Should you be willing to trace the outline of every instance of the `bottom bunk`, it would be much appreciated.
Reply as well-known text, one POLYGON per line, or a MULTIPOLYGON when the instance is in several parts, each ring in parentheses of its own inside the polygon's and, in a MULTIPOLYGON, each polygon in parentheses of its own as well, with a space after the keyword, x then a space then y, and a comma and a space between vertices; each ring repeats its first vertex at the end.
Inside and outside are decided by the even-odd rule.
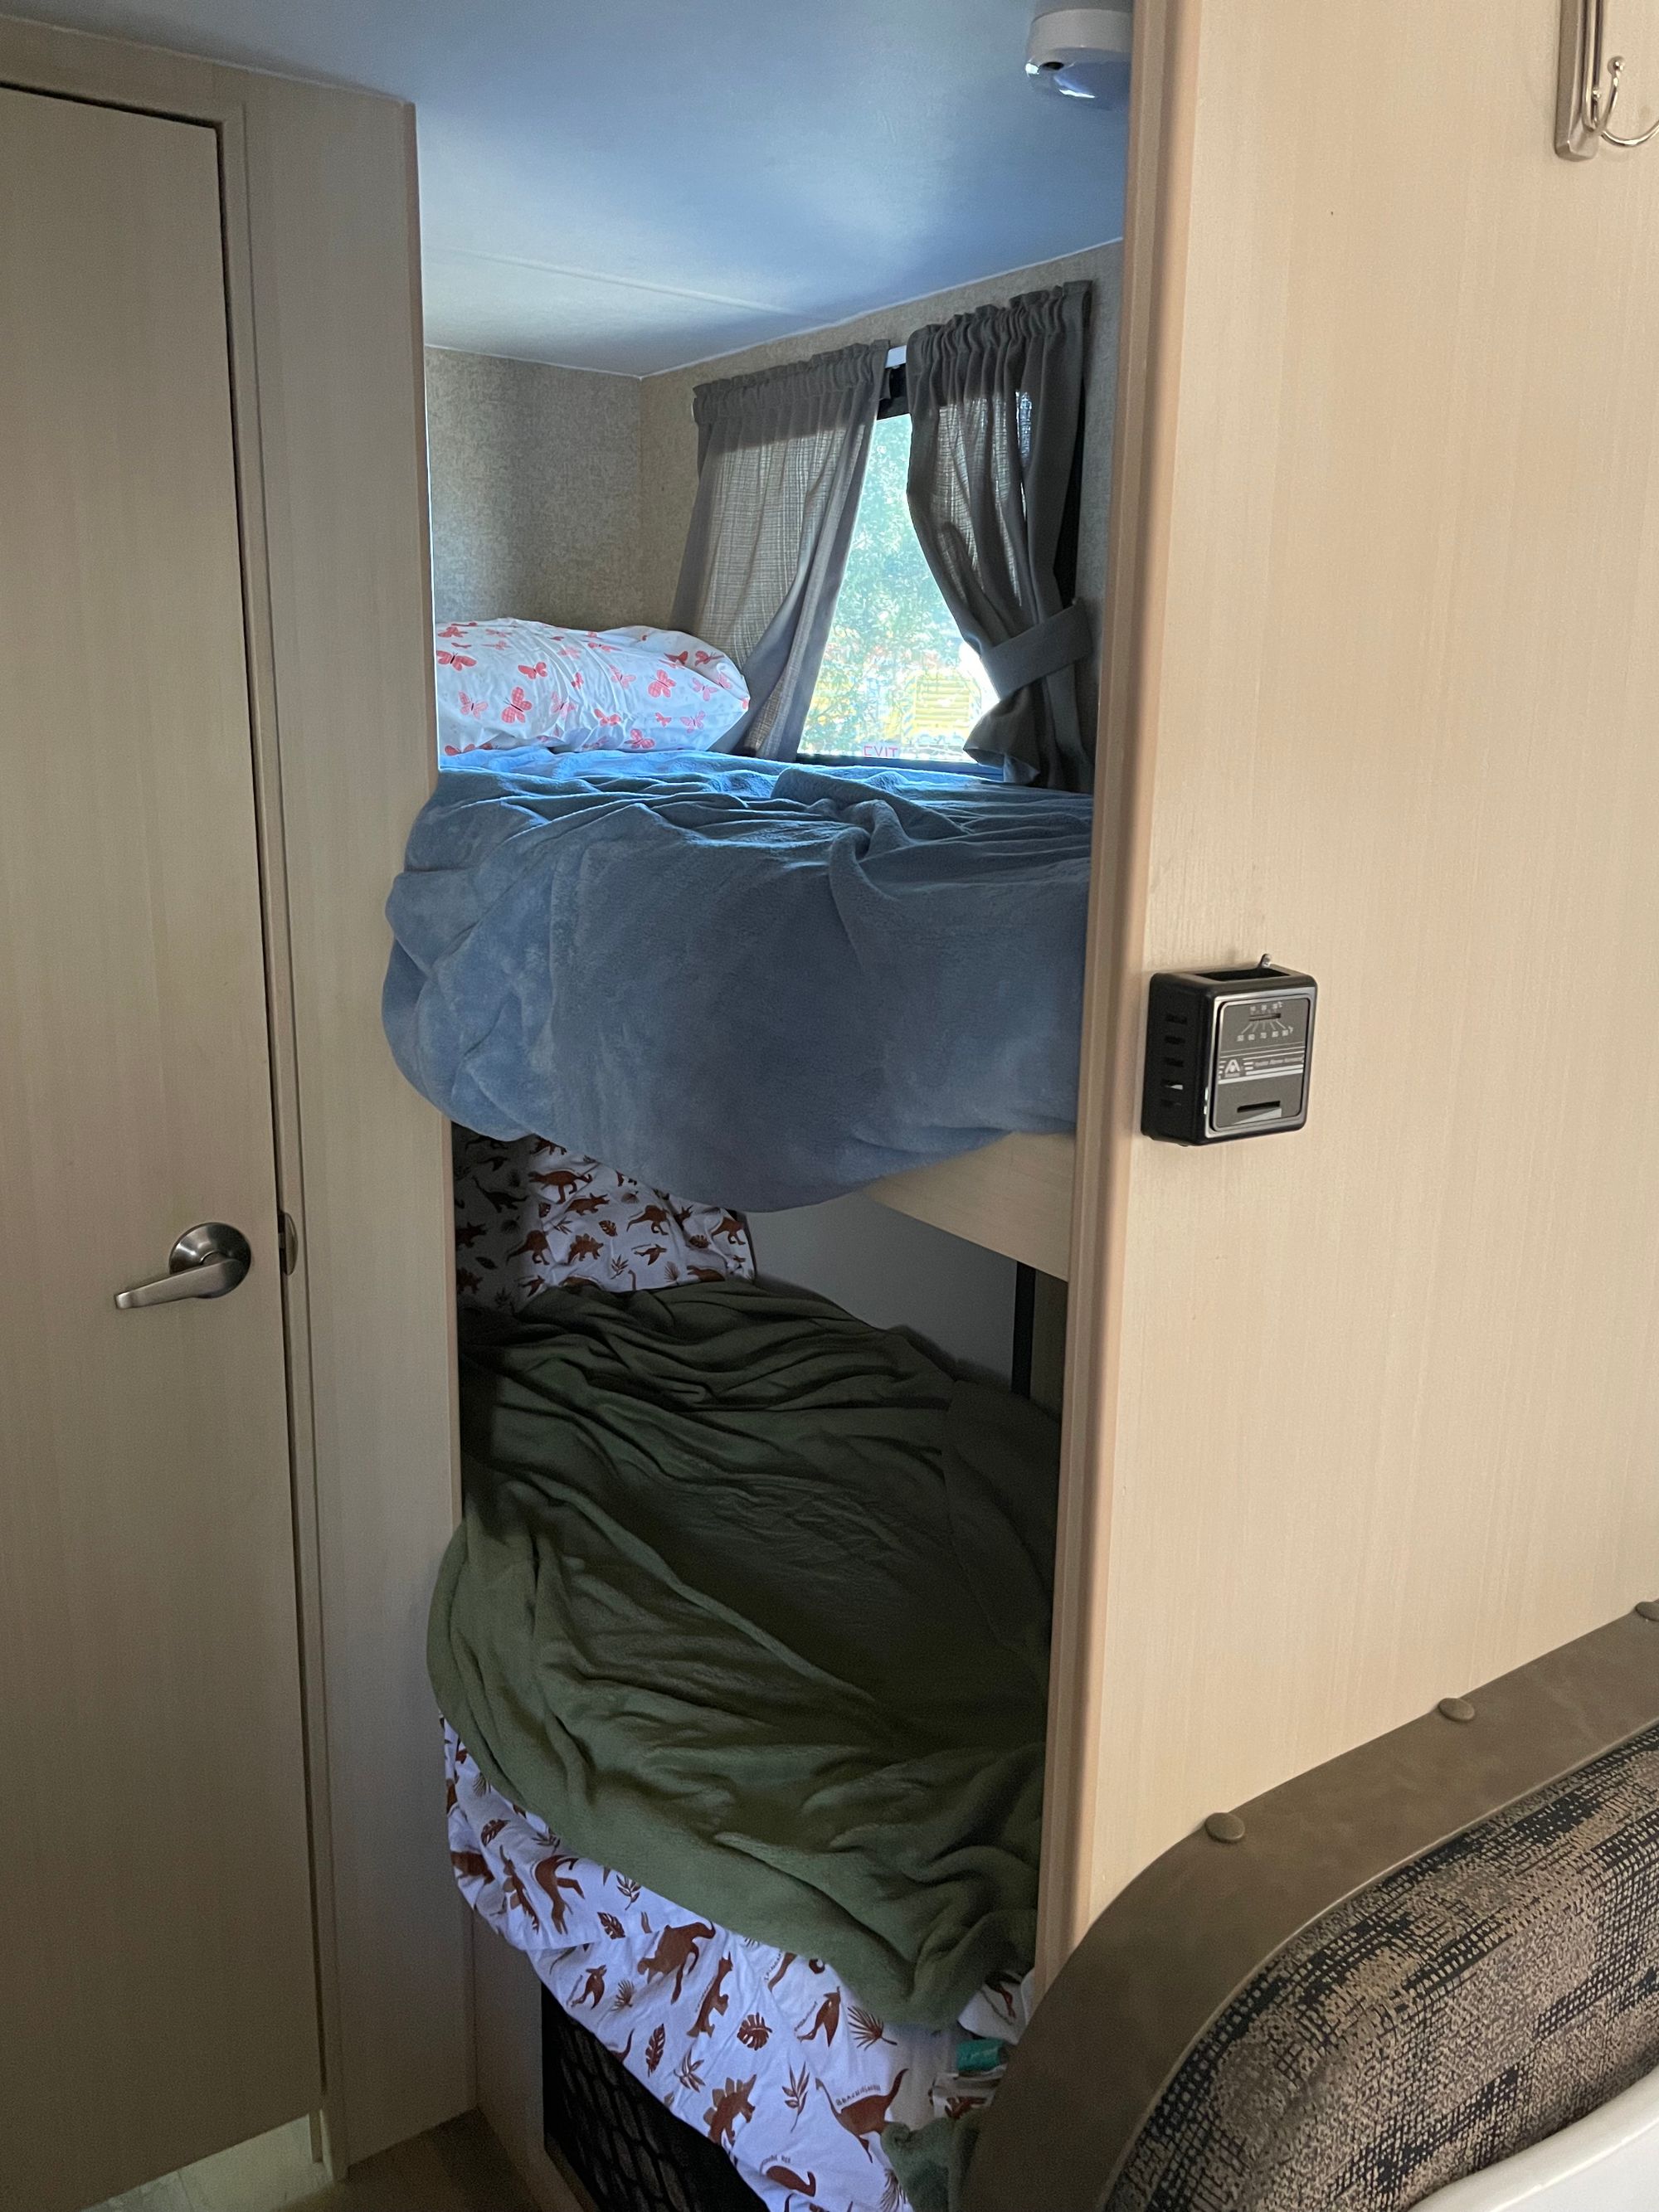
MULTIPOLYGON (((618 1872, 563 1850, 561 1838, 493 1789, 450 1729, 446 1730, 450 1849, 460 1889, 479 1917, 528 1960, 561 2014, 598 2041, 643 2094, 723 2154, 757 2197, 779 2212, 802 2212, 802 2197, 889 2212, 904 2198, 880 2148, 884 2130, 897 2124, 916 2131, 939 2118, 954 2120, 988 2100, 1027 2017, 1030 1978, 1000 1977, 971 1997, 956 2027, 941 2030, 889 2022, 871 2011, 823 1960, 797 1955, 722 1927, 618 1872)), ((593 2194, 601 2195, 578 2152, 604 2123, 583 2105, 563 2119, 550 2107, 549 2125, 593 2194)), ((563 2038, 568 2061, 587 2081, 605 2076, 563 2038)), ((642 2200, 627 2197, 628 2212, 643 2212, 642 2200)))
POLYGON ((872 1328, 824 1299, 757 1285, 742 1221, 677 1202, 549 1145, 501 1146, 458 1134, 465 1516, 439 1580, 429 1653, 448 1730, 450 1850, 463 1893, 641 2087, 729 2157, 748 2189, 777 2211, 890 2212, 906 2200, 890 2156, 945 2159, 949 2128, 986 2097, 1021 2026, 1035 1930, 1057 1450, 1055 1422, 1027 1401, 958 1376, 899 1331, 872 1328))
MULTIPOLYGON (((765 2203, 714 2142, 673 2115, 544 1990, 540 2008, 543 2148, 558 2170, 579 2181, 594 2212, 766 2212, 765 2203)), ((809 2197, 817 2177, 782 2168, 779 2179, 805 2183, 809 2197)), ((811 2212, 798 2191, 788 2200, 792 2212, 811 2212)))

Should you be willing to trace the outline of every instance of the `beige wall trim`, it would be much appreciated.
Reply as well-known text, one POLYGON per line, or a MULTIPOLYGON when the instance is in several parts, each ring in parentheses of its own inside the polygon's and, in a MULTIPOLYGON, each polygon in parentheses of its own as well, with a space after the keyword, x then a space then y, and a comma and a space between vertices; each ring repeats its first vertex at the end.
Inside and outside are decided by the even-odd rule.
POLYGON ((458 1504, 451 1187, 447 1124, 403 1082, 380 1031, 379 998, 389 942, 382 909, 412 819, 436 778, 412 110, 400 103, 271 81, 264 87, 264 129, 252 143, 262 422, 295 981, 318 1481, 321 1611, 343 2074, 341 2127, 351 2164, 465 2108, 472 2098, 465 1937, 444 1836, 441 1744, 424 1669, 425 1608, 458 1504))
POLYGON ((1142 1015, 1139 949, 1144 933, 1152 794, 1151 765, 1179 367, 1179 308, 1185 249, 1186 196, 1169 150, 1188 138, 1194 88, 1193 41, 1180 0, 1144 0, 1136 11, 1113 495, 1105 607, 1099 768, 1094 816, 1090 921, 1069 1260, 1069 1310, 1037 1967, 1040 1985, 1052 1976, 1089 1926, 1102 1726, 1101 1659, 1110 1538, 1113 1415, 1120 1346, 1129 1155, 1138 1125, 1142 1015))
MULTIPOLYGON (((237 471, 242 511, 242 557, 266 944, 267 986, 280 1204, 296 1224, 305 1220, 303 1164, 299 1138, 299 1075, 287 860, 280 792, 281 767, 276 709, 276 669, 258 407, 258 365, 252 320, 253 283, 246 118, 233 112, 219 124, 234 398, 238 423, 237 471)), ((344 2118, 335 2087, 343 2081, 325 1699, 323 1694, 322 1609, 307 1255, 302 1249, 283 1286, 307 1751, 307 1771, 325 2100, 340 2125, 344 2118)))
POLYGON ((328 2131, 337 2156, 356 2162, 465 2109, 473 2101, 466 1936, 443 1836, 441 1741, 423 1674, 424 1605, 457 1504, 449 1173, 445 1123, 402 1082, 380 1036, 377 997, 388 943, 381 908, 410 821, 435 777, 412 110, 381 96, 304 84, 107 39, 0 17, 0 83, 210 123, 219 133, 281 1200, 300 1225, 300 1267, 286 1285, 295 1516, 328 2131))
POLYGON ((866 1187, 866 1194, 893 1209, 1063 1280, 1070 1273, 1074 1142, 1072 1134, 1013 1133, 931 1167, 901 1171, 866 1187))
POLYGON ((986 2119, 970 2172, 966 2212, 1026 2212, 1032 2172, 1043 2172, 1045 2212, 1093 2212, 1105 2199, 1164 2091, 1209 2024, 1288 1941, 1349 1896, 1659 1723, 1659 1621, 1634 1612, 1469 1694, 1467 1721, 1432 1711, 1242 1806, 1243 1839, 1217 1842, 1202 1829, 1170 1849, 1133 1881, 1103 1913, 1042 2000, 986 2119))

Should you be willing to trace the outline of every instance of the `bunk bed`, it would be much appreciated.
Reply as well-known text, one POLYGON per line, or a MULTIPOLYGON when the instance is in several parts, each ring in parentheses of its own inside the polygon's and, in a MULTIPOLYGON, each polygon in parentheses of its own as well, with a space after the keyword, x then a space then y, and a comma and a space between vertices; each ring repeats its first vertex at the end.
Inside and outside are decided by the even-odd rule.
POLYGON ((909 768, 816 769, 706 752, 550 752, 540 746, 451 758, 410 837, 406 866, 387 902, 395 942, 384 996, 386 1031, 404 1073, 458 1123, 503 1139, 537 1133, 611 1163, 652 1185, 744 1212, 788 1209, 876 1185, 885 1201, 1063 1274, 1069 1225, 1067 1144, 1075 1111, 1091 822, 1088 797, 909 768), (938 1170, 1013 1136, 981 1170, 938 1170))
MULTIPOLYGON (((801 611, 836 593, 837 531, 795 511, 799 430, 771 421, 775 379, 715 395, 674 618, 684 630, 568 633, 503 621, 447 624, 438 642, 441 770, 392 891, 384 1026, 404 1074, 458 1125, 464 1513, 434 1593, 428 1662, 446 1733, 451 1858, 473 1908, 531 1959, 549 1996, 647 2091, 716 2147, 773 2212, 890 2212, 905 2197, 883 2137, 940 2136, 989 2094, 1023 2027, 1036 1936, 1058 1481, 1059 1423, 1034 1401, 957 1374, 904 1333, 874 1328, 820 1297, 756 1283, 742 1218, 860 1192, 1059 1278, 1066 1275, 1091 836, 1091 764, 1073 672, 1091 641, 1060 546, 1078 447, 1087 287, 1068 285, 915 335, 910 506, 951 612, 998 695, 969 741, 986 771, 793 760, 823 637, 801 611), (961 402, 983 368, 997 388, 990 412, 1019 434, 1022 487, 988 482, 986 512, 955 516, 961 402), (783 468, 761 502, 726 497, 754 452, 757 406, 783 468), (760 510, 768 559, 736 557, 760 510)), ((804 375, 834 421, 841 501, 855 495, 885 347, 830 356, 804 375)))
POLYGON ((385 1026, 403 1072, 456 1121, 499 1138, 554 1137, 656 1185, 744 1212, 789 1209, 867 1188, 882 1202, 1059 1277, 1067 1274, 1093 773, 1090 704, 1094 628, 1079 587, 1094 288, 1087 279, 1031 290, 909 331, 896 374, 881 339, 696 387, 697 484, 668 632, 640 626, 585 632, 505 617, 445 623, 437 640, 441 775, 387 907, 396 941, 385 994, 385 1026), (945 611, 995 697, 968 732, 961 769, 796 763, 844 570, 878 414, 910 416, 904 504, 945 611))
MULTIPOLYGON (((686 1200, 544 1136, 454 1133, 465 1513, 434 1594, 428 1663, 445 1727, 448 1843, 457 1885, 476 1912, 532 1965, 555 2012, 550 2051, 586 2048, 720 2154, 742 2187, 770 2212, 799 2212, 804 2201, 883 2212, 903 2201, 886 2146, 933 2145, 994 2096, 1031 2004, 1058 1457, 1058 1424, 1036 1405, 955 1376, 904 1335, 870 1328, 822 1298, 759 1286, 742 1212, 720 1201, 686 1200)), ((973 1160, 990 1159, 1000 1202, 985 1242, 1061 1274, 1069 1135, 1006 1135, 978 1154, 898 1174, 873 1189, 885 1203, 972 1235, 973 1160)), ((550 789, 594 793, 611 812, 635 804, 626 763, 520 763, 513 755, 446 769, 440 792, 459 794, 460 844, 507 881, 456 872, 479 912, 535 886, 538 808, 550 789)), ((864 838, 884 808, 915 804, 899 780, 859 785, 864 838)), ((699 803, 734 774, 678 778, 699 803)))
POLYGON ((871 1328, 819 1297, 762 1289, 739 1218, 677 1200, 545 1139, 510 1143, 458 1131, 455 1151, 465 1511, 433 1601, 429 1668, 445 1721, 449 1844, 457 1882, 474 1911, 532 1963, 548 1996, 648 2094, 723 2153, 763 2204, 799 2212, 800 2196, 869 2212, 898 2202, 882 2136, 958 2119, 991 2097, 1030 2008, 1055 1495, 1056 1425, 1034 1406, 953 1376, 902 1334, 871 1328))

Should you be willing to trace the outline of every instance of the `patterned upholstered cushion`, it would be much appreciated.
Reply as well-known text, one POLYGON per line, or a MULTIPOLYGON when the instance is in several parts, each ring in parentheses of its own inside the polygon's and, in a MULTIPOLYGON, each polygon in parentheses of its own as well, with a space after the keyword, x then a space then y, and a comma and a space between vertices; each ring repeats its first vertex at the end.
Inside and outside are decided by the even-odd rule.
POLYGON ((1334 1909, 1286 1945, 1223 2012, 1194 2048, 1160 2100, 1108 2203, 1107 2212, 1401 2212, 1448 2183, 1515 2153, 1578 2118, 1659 2063, 1659 1728, 1437 1848, 1334 1909))

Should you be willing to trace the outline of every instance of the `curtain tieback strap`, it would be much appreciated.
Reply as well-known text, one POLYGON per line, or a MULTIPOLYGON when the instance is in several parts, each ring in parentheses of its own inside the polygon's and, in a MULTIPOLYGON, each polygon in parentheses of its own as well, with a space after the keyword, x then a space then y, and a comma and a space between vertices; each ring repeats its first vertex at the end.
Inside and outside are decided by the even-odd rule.
POLYGON ((1074 603, 981 654, 983 672, 1001 701, 1087 657, 1092 648, 1092 635, 1087 611, 1081 604, 1074 603))

